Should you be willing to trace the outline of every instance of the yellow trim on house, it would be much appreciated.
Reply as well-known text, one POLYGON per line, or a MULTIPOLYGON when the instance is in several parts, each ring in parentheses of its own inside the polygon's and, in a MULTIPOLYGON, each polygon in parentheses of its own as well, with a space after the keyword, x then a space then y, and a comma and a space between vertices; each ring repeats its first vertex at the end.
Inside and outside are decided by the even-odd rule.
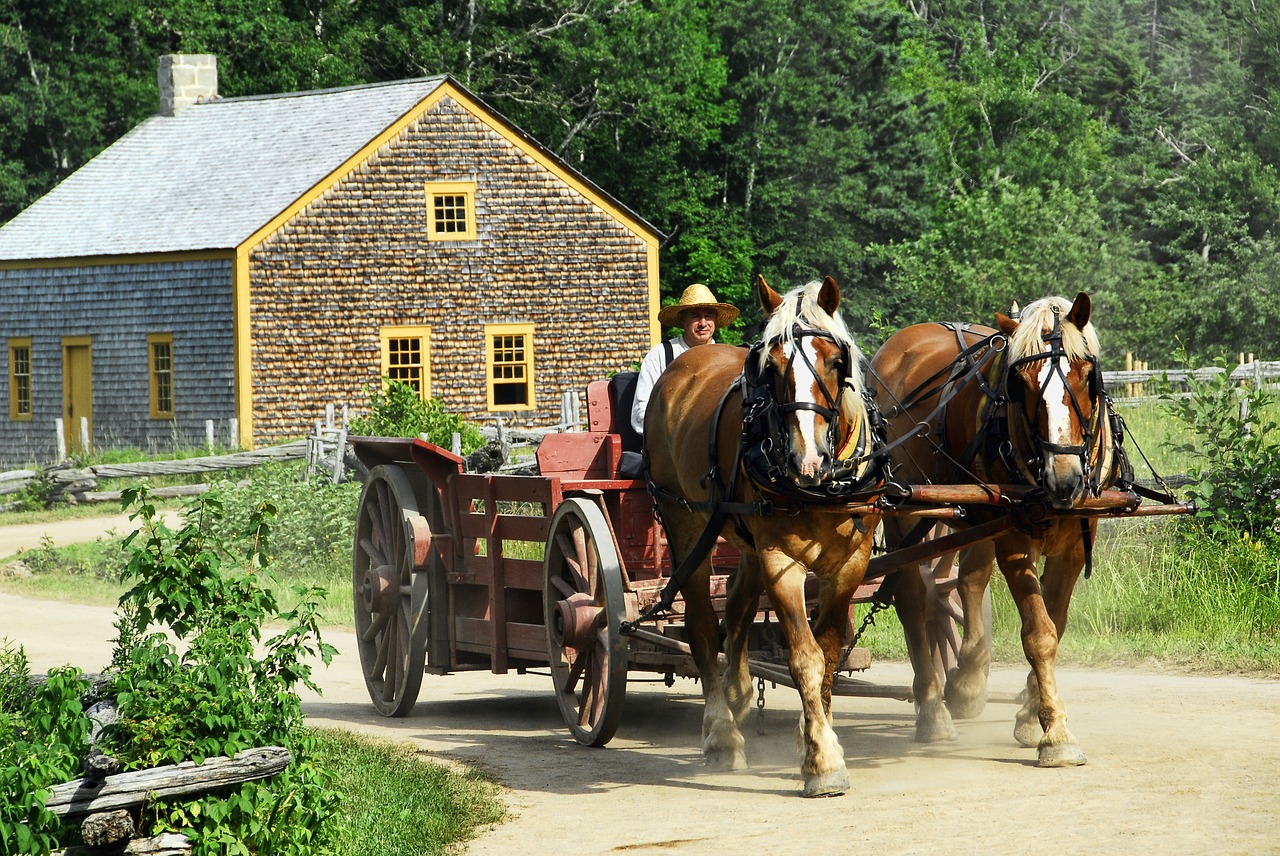
POLYGON ((484 349, 486 384, 487 409, 492 412, 520 411, 536 409, 535 377, 536 373, 534 337, 535 325, 527 323, 496 323, 484 325, 484 349), (526 390, 526 400, 521 402, 497 404, 496 389, 500 384, 504 386, 524 386, 526 390), (505 359, 499 360, 499 349, 505 359), (499 338, 513 340, 499 342, 499 338))
POLYGON ((157 263, 233 259, 236 251, 229 249, 219 250, 177 251, 166 253, 150 253, 21 260, 0 260, 0 270, 17 270, 68 267, 112 266, 157 263))
POLYGON ((251 303, 250 294, 249 249, 242 244, 236 253, 232 274, 235 407, 239 430, 239 444, 242 449, 250 450, 254 448, 253 413, 251 303))
POLYGON ((8 357, 9 411, 11 421, 31 421, 33 417, 34 403, 32 352, 32 339, 28 336, 12 337, 8 339, 8 357), (16 353, 25 350, 25 372, 21 373, 17 372, 17 360, 16 353), (17 380, 21 377, 26 379, 25 398, 19 395, 19 384, 17 380), (26 410, 22 412, 20 406, 25 404, 26 410))
POLYGON ((477 240, 476 205, 476 181, 427 181, 424 190, 428 242, 461 242, 477 240), (462 211, 462 229, 456 228, 456 219, 452 221, 447 217, 437 217, 442 213, 446 215, 460 207, 462 211), (437 209, 442 198, 446 200, 441 211, 437 209), (455 205, 458 198, 462 199, 462 206, 455 205))
POLYGON ((650 340, 650 346, 658 344, 661 340, 662 329, 657 317, 661 306, 659 267, 659 248, 656 242, 647 246, 648 289, 650 340))
POLYGON ((175 417, 173 343, 173 333, 152 333, 147 335, 147 349, 150 405, 149 412, 150 418, 156 420, 171 420, 175 417), (167 345, 168 368, 163 372, 167 377, 166 389, 162 389, 160 381, 161 373, 157 365, 156 345, 167 345), (168 408, 161 407, 162 400, 167 398, 168 408))
POLYGON ((389 325, 380 327, 381 377, 402 380, 392 375, 399 368, 419 368, 419 395, 424 400, 431 397, 431 356, 430 341, 431 327, 422 325, 389 325), (420 343, 419 355, 421 361, 416 364, 409 364, 398 366, 391 366, 390 342, 394 339, 417 339, 420 343))

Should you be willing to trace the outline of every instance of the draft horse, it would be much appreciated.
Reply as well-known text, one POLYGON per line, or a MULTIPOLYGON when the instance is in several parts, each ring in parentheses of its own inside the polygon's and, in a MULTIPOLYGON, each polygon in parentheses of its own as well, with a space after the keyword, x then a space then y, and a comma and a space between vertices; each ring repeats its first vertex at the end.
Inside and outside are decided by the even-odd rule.
POLYGON ((746 767, 742 726, 753 698, 746 646, 762 593, 767 594, 789 647, 788 665, 804 707, 799 729, 804 797, 839 795, 850 787, 843 751, 831 722, 831 695, 852 596, 865 575, 879 514, 860 516, 820 508, 821 502, 839 503, 878 480, 870 455, 870 431, 862 378, 862 357, 838 312, 839 288, 831 278, 801 286, 781 296, 758 276, 757 295, 767 321, 760 340, 750 351, 718 343, 692 348, 673 361, 655 385, 644 423, 650 487, 674 557, 684 559, 671 578, 683 596, 690 646, 702 680, 705 701, 701 742, 707 765, 721 770, 746 767), (725 611, 725 658, 721 672, 718 622, 711 596, 707 548, 720 530, 741 550, 742 559, 730 582, 725 611), (811 626, 805 592, 806 576, 816 574, 819 595, 811 626))
MULTIPOLYGON (((997 313, 997 328, 935 323, 912 325, 891 336, 872 358, 869 382, 883 416, 894 481, 923 484, 1020 484, 1033 490, 1013 508, 971 505, 957 527, 977 526, 1011 514, 1014 529, 961 551, 958 586, 965 628, 957 665, 942 681, 929 655, 924 622, 924 584, 915 573, 901 573, 895 597, 913 667, 917 741, 954 739, 953 719, 977 716, 986 703, 990 656, 989 630, 983 619, 982 600, 996 563, 1005 577, 1020 615, 1022 644, 1030 669, 1014 732, 1021 745, 1037 747, 1040 767, 1080 766, 1087 760, 1070 730, 1053 671, 1059 642, 1066 629, 1071 592, 1092 554, 1097 518, 1062 514, 1113 483, 1127 464, 1102 382, 1098 339, 1091 321, 1091 300, 1082 292, 1072 301, 1053 296, 1031 303, 1016 319, 997 313)), ((885 539, 889 551, 919 536, 897 520, 886 516, 885 539)))

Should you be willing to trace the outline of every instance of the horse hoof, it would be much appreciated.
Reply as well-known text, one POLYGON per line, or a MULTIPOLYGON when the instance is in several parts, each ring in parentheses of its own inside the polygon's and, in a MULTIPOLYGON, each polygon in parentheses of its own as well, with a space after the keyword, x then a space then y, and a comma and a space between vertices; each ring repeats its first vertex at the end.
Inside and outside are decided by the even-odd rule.
POLYGON ((1069 743, 1040 746, 1037 766, 1044 768, 1057 768, 1081 766, 1087 764, 1087 759, 1077 744, 1069 743))
POLYGON ((915 735, 915 742, 928 743, 955 740, 957 735, 951 716, 944 704, 936 703, 921 706, 917 711, 915 735))
POLYGON ((981 715, 986 705, 987 699, 985 695, 973 697, 961 697, 958 693, 954 694, 948 693, 946 699, 947 708, 953 718, 958 719, 974 719, 981 715))
POLYGON ((813 776, 806 776, 802 795, 806 798, 829 797, 840 796, 847 792, 850 786, 847 770, 842 769, 821 775, 813 776))
POLYGON ((710 769, 717 771, 731 771, 744 770, 748 768, 745 753, 741 750, 725 750, 705 753, 705 765, 710 769))
POLYGON ((1043 738, 1044 734, 1042 727, 1037 719, 1018 721, 1015 726, 1014 739, 1022 746, 1028 748, 1035 748, 1039 746, 1043 738))

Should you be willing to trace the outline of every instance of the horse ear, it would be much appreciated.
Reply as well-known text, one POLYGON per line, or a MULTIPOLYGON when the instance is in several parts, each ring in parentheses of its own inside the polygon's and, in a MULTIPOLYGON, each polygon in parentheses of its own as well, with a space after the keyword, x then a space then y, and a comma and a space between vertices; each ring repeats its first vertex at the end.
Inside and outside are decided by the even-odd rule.
POLYGON ((1083 292, 1079 292, 1067 316, 1067 320, 1074 324, 1078 330, 1082 330, 1089 322, 1091 315, 1091 301, 1088 295, 1083 292))
POLYGON ((758 274, 756 279, 757 293, 765 317, 771 316, 782 303, 782 297, 768 285, 763 276, 758 274))
POLYGON ((828 276, 824 278, 818 297, 818 305, 830 316, 834 316, 839 304, 840 296, 838 285, 832 277, 828 276))
POLYGON ((1020 323, 1001 313, 997 312, 996 317, 997 325, 1006 337, 1011 336, 1018 327, 1020 323))

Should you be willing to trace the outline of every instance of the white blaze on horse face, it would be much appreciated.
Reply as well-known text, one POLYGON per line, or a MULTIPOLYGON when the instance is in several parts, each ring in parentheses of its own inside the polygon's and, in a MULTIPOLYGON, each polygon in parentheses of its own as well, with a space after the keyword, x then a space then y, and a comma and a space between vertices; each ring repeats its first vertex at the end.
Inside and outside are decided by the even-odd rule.
MULTIPOLYGON (((819 358, 812 337, 801 340, 799 346, 803 352, 802 358, 791 360, 795 390, 795 399, 797 403, 819 404, 816 398, 817 379, 810 366, 817 366, 819 358)), ((813 410, 802 409, 795 412, 803 447, 803 455, 799 462, 799 472, 801 476, 815 478, 820 474, 821 458, 816 433, 816 414, 813 410)))
POLYGON ((1063 445, 1071 445, 1071 413, 1067 400, 1067 392, 1063 379, 1070 370, 1070 364, 1066 357, 1060 357, 1059 362, 1060 371, 1055 371, 1051 360, 1045 359, 1037 378, 1037 385, 1043 391, 1042 398, 1046 412, 1048 441, 1053 443, 1063 445))

